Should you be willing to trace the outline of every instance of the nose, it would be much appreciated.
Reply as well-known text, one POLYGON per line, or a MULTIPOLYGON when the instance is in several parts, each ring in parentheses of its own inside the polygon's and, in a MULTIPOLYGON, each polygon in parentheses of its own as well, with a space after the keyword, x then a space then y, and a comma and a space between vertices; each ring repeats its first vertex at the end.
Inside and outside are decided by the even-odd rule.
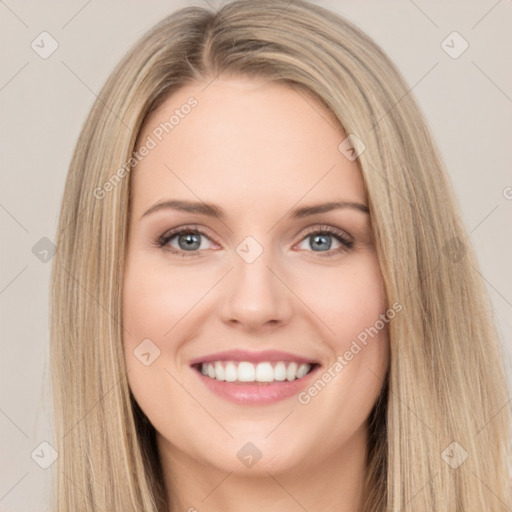
POLYGON ((289 323, 293 313, 293 294, 287 286, 286 281, 266 256, 265 252, 255 261, 249 263, 237 255, 235 255, 234 269, 230 272, 222 295, 220 307, 220 315, 223 322, 253 333, 263 333, 289 323))

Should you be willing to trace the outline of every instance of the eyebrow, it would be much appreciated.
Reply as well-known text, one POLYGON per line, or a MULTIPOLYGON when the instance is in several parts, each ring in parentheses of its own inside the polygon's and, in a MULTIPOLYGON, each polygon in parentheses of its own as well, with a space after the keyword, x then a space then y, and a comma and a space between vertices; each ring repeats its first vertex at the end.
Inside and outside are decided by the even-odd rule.
MULTIPOLYGON (((142 215, 141 219, 155 212, 167 209, 203 215, 220 219, 225 218, 225 212, 219 207, 210 203, 181 200, 166 200, 157 203, 152 206, 142 215)), ((353 209, 368 214, 369 210, 367 206, 361 203, 348 201, 335 201, 325 203, 306 206, 294 209, 290 212, 289 217, 294 218, 301 218, 338 209, 353 209)))

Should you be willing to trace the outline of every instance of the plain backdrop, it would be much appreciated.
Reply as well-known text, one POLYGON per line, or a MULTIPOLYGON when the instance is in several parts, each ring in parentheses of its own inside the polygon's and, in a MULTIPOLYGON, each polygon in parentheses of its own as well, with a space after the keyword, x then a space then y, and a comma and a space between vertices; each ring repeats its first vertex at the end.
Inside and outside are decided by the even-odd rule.
MULTIPOLYGON (((54 239, 64 183, 73 148, 87 114, 109 73, 131 44, 162 17, 185 5, 207 5, 205 1, 116 1, 112 0, 32 1, 1 0, 0 5, 0 36, 2 56, 0 74, 1 156, 0 220, 2 240, 0 275, 1 339, 0 429, 1 433, 0 510, 9 512, 47 510, 51 469, 43 469, 35 461, 41 442, 51 442, 51 409, 48 390, 48 309, 50 262, 37 258, 33 247, 54 239), (52 40, 40 33, 48 32, 59 47, 45 60, 39 54, 51 50, 52 40), (45 36, 45 44, 39 43, 39 53, 32 48, 45 36)), ((455 189, 491 297, 500 334, 509 352, 512 336, 510 317, 512 305, 512 262, 511 222, 512 200, 511 154, 512 128, 511 4, 510 0, 433 1, 421 0, 379 1, 322 1, 316 3, 341 13, 373 37, 396 63, 418 100, 437 141, 455 189), (468 43, 468 48, 458 58, 452 58, 468 43)))

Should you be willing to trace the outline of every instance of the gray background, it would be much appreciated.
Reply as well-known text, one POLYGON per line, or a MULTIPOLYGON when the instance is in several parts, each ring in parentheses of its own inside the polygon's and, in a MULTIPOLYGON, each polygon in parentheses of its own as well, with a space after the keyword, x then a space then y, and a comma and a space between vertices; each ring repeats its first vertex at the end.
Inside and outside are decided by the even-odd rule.
MULTIPOLYGON (((206 5, 205 1, 69 1, 65 2, 0 0, 0 36, 2 55, 0 74, 1 156, 0 217, 2 240, 0 275, 1 339, 1 379, 0 412, 1 446, 0 511, 46 510, 51 469, 44 470, 32 458, 49 461, 49 448, 39 443, 51 440, 51 413, 48 390, 48 291, 51 262, 40 261, 31 249, 45 236, 53 241, 66 172, 81 126, 104 81, 127 48, 158 20, 180 7, 191 4, 206 5), (49 58, 43 60, 30 46, 42 31, 48 31, 60 46, 49 58)), ((512 121, 511 6, 510 0, 448 1, 407 0, 395 1, 323 1, 316 3, 341 13, 371 35, 397 64, 418 99, 435 136, 449 172, 492 299, 499 331, 509 353, 511 344, 512 272, 511 211, 512 207, 511 146, 512 121), (469 48, 455 60, 446 53, 440 43, 455 30, 469 43, 469 48)), ((447 41, 456 51, 461 45, 447 41)))

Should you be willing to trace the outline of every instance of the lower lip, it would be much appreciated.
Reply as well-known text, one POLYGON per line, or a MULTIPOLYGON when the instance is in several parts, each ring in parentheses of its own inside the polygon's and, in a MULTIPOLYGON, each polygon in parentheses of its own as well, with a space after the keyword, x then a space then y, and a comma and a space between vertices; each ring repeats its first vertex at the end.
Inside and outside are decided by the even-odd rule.
POLYGON ((305 376, 299 379, 292 381, 275 381, 271 383, 236 383, 216 380, 204 375, 195 369, 194 371, 209 390, 221 397, 237 404, 254 405, 261 405, 274 403, 291 397, 296 395, 306 387, 311 381, 318 370, 320 366, 317 366, 305 376))

